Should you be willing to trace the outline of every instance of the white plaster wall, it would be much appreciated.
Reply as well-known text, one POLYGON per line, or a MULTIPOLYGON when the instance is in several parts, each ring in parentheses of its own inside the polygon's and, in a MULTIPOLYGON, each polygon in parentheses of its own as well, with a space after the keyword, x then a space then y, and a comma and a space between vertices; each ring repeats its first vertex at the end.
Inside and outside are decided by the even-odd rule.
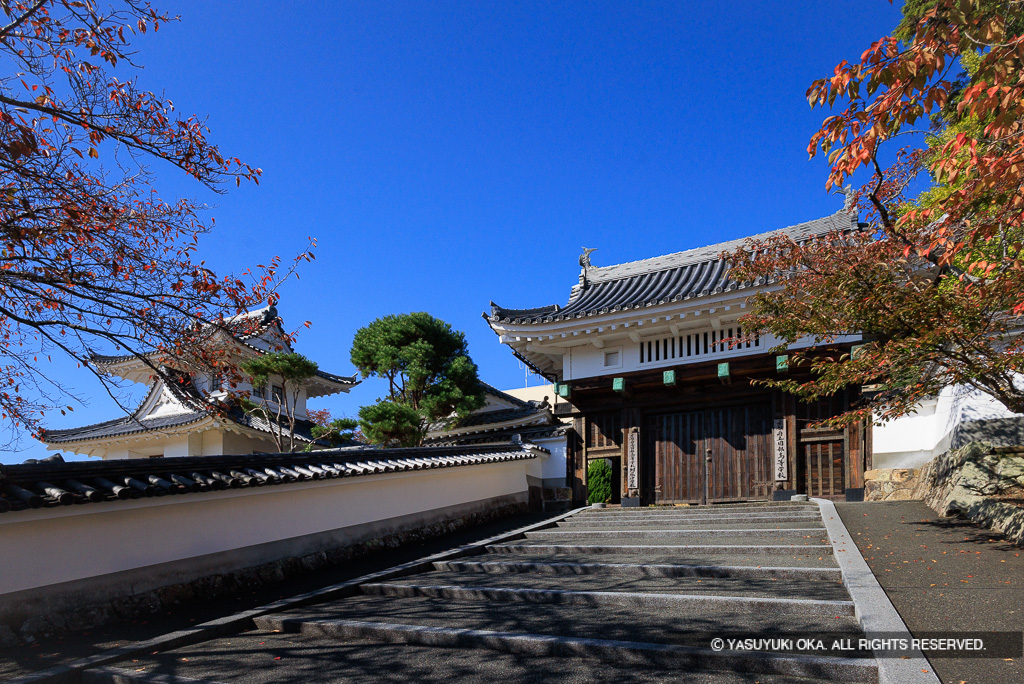
MULTIPOLYGON (((607 343, 605 348, 599 349, 590 344, 569 348, 563 358, 563 373, 565 380, 604 376, 616 376, 635 371, 662 368, 669 368, 711 361, 727 361, 734 358, 765 354, 776 342, 774 338, 767 336, 762 341, 761 349, 734 349, 727 352, 710 354, 687 358, 668 359, 640 364, 639 344, 627 339, 607 343), (620 353, 620 365, 613 367, 604 367, 605 352, 617 349, 620 353)), ((683 329, 682 334, 691 333, 701 329, 683 329)))
POLYGON ((958 426, 969 421, 1012 417, 1016 415, 991 396, 965 386, 943 388, 939 396, 923 403, 915 413, 884 423, 876 423, 873 429, 873 468, 919 468, 948 449, 953 433, 958 426))
POLYGON ((191 442, 188 434, 168 440, 164 443, 163 450, 163 456, 168 457, 185 457, 191 455, 189 447, 191 442))
POLYGON ((3 571, 0 575, 0 595, 256 545, 503 496, 527 492, 526 470, 530 461, 525 461, 378 475, 259 488, 17 512, 0 516, 0 540, 3 550, 3 571))
POLYGON ((202 455, 219 455, 223 454, 223 433, 213 430, 207 430, 202 433, 202 455))
POLYGON ((550 451, 552 455, 540 457, 529 462, 527 471, 530 476, 543 479, 558 478, 564 479, 566 475, 566 446, 567 438, 563 436, 555 438, 533 440, 533 443, 550 451))

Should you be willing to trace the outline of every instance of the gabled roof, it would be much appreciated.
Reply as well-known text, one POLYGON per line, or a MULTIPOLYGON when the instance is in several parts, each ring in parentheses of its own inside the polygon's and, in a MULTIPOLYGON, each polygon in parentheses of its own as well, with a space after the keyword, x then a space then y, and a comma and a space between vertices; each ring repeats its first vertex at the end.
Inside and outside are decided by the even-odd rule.
POLYGON ((784 235, 800 242, 835 231, 846 232, 858 229, 857 216, 844 209, 830 216, 769 232, 667 255, 610 266, 589 268, 579 284, 573 288, 566 306, 552 305, 529 309, 512 309, 500 307, 492 302, 490 315, 484 314, 490 323, 533 324, 561 321, 662 304, 759 285, 730 280, 728 265, 719 255, 741 248, 747 240, 784 235))
POLYGON ((515 407, 526 408, 535 408, 534 404, 528 401, 524 400, 502 391, 487 383, 481 381, 480 383, 483 387, 486 394, 499 399, 515 407))
POLYGON ((69 506, 75 504, 115 504, 119 500, 176 494, 199 494, 222 489, 285 485, 306 481, 438 468, 468 466, 537 458, 548 451, 528 443, 509 441, 501 444, 397 449, 340 449, 282 454, 125 459, 97 462, 64 462, 58 457, 18 465, 0 466, 0 513, 46 507, 69 506))
MULTIPOLYGON (((226 318, 222 322, 205 324, 212 336, 218 331, 229 334, 235 341, 256 354, 266 354, 268 345, 273 350, 273 344, 261 342, 263 335, 274 331, 284 346, 284 351, 292 352, 290 342, 283 329, 281 319, 275 306, 268 306, 258 310, 226 318)), ((151 351, 138 355, 133 354, 115 355, 92 354, 89 361, 107 372, 137 382, 147 382, 153 373, 151 364, 155 365, 161 362, 159 352, 151 351)), ((342 376, 317 369, 315 374, 321 391, 308 395, 314 397, 348 390, 360 383, 356 375, 342 376)))
MULTIPOLYGON (((260 416, 245 413, 236 407, 218 416, 211 410, 195 410, 161 416, 136 418, 137 412, 130 416, 81 427, 57 430, 44 430, 39 438, 46 444, 75 444, 100 439, 111 439, 154 432, 166 431, 185 426, 192 426, 206 419, 213 420, 220 418, 223 422, 234 423, 242 427, 272 436, 272 425, 260 416)), ((310 443, 318 443, 312 434, 313 422, 297 418, 295 428, 295 435, 298 441, 310 443)))
POLYGON ((482 383, 489 398, 497 398, 502 403, 510 404, 510 408, 494 408, 490 405, 473 412, 446 429, 441 422, 433 425, 424 442, 430 444, 451 444, 488 442, 501 441, 493 435, 500 433, 505 440, 517 433, 521 433, 536 428, 548 429, 562 425, 560 421, 553 416, 549 406, 523 400, 501 391, 486 383, 482 383), (486 435, 482 440, 476 438, 486 435))
POLYGON ((53 430, 44 430, 41 436, 43 442, 49 444, 63 444, 125 436, 170 429, 176 427, 194 424, 211 415, 205 411, 188 411, 188 412, 155 417, 137 418, 129 416, 76 428, 53 430))

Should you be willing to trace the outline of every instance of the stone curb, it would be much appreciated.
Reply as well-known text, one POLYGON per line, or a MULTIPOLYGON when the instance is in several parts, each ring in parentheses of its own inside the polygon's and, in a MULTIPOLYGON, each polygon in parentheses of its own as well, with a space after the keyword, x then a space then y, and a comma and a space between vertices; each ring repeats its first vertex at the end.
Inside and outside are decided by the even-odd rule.
POLYGON ((755 652, 741 653, 715 651, 711 649, 665 644, 645 643, 587 638, 499 632, 480 630, 338 620, 282 620, 278 618, 259 618, 261 628, 338 638, 374 638, 396 643, 434 646, 487 648, 498 651, 536 656, 563 656, 586 657, 639 666, 665 666, 685 670, 692 669, 785 675, 818 679, 823 678, 875 683, 877 674, 874 660, 862 658, 842 658, 755 652))
MULTIPOLYGON (((901 633, 908 641, 912 635, 868 566, 841 519, 833 502, 823 499, 812 499, 819 507, 844 579, 844 583, 855 605, 855 614, 864 633, 901 633)), ((925 656, 919 650, 914 656, 906 659, 900 658, 877 657, 880 684, 941 684, 925 656)))
POLYGON ((524 572, 540 574, 593 575, 610 575, 656 577, 689 577, 778 579, 809 579, 842 581, 841 571, 837 568, 745 566, 711 566, 676 564, 598 563, 488 561, 484 562, 466 561, 440 561, 433 564, 435 569, 442 571, 491 573, 495 574, 524 572))
POLYGON ((516 554, 521 553, 605 553, 609 554, 660 551, 679 553, 685 552, 697 555, 714 555, 718 554, 731 555, 743 554, 756 555, 831 555, 834 548, 830 545, 757 545, 753 546, 745 545, 582 545, 560 544, 493 544, 486 549, 488 553, 516 554))
POLYGON ((174 632, 141 642, 109 650, 69 663, 8 680, 8 684, 80 684, 82 673, 86 670, 120 661, 141 654, 167 650, 218 638, 252 625, 255 618, 272 613, 357 594, 360 584, 398 578, 431 569, 433 562, 470 555, 487 546, 522 536, 528 531, 552 525, 577 513, 579 508, 541 522, 519 528, 487 539, 462 546, 340 583, 276 601, 259 607, 207 622, 188 629, 174 632))
POLYGON ((708 594, 681 594, 510 588, 380 583, 368 583, 359 587, 364 594, 378 596, 448 598, 456 600, 477 600, 568 605, 645 607, 652 609, 684 608, 688 610, 716 609, 727 608, 739 612, 758 613, 766 609, 794 615, 809 615, 818 616, 855 615, 854 604, 849 601, 752 597, 708 594))

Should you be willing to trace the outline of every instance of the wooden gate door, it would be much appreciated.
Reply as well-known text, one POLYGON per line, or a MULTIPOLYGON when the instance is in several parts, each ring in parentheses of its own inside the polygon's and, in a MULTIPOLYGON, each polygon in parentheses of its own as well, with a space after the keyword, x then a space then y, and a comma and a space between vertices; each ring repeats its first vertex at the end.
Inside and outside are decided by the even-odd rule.
POLYGON ((798 402, 797 407, 797 421, 798 431, 797 460, 804 492, 813 497, 836 499, 845 499, 847 457, 849 447, 846 430, 811 429, 809 425, 816 421, 841 413, 844 407, 845 396, 832 396, 810 403, 798 402))
POLYGON ((648 423, 649 447, 654 455, 653 477, 646 484, 654 489, 653 503, 664 504, 687 503, 703 503, 705 486, 703 449, 704 439, 704 413, 700 411, 654 416, 648 423))
POLYGON ((710 477, 708 498, 710 502, 723 502, 770 498, 773 482, 771 451, 772 445, 769 407, 765 405, 749 405, 706 410, 707 434, 707 450, 710 457, 710 477))
POLYGON ((723 502, 770 498, 772 488, 770 411, 765 405, 750 405, 654 416, 648 423, 649 453, 653 452, 653 482, 649 480, 646 485, 653 488, 653 502, 662 504, 723 502))

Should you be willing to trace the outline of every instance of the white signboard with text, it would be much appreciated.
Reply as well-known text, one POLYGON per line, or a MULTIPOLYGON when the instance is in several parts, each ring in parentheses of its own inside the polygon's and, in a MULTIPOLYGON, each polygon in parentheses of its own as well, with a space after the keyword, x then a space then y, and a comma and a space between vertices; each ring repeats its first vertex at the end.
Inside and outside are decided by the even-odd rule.
POLYGON ((774 461, 775 481, 784 481, 788 480, 788 458, 787 454, 788 450, 787 435, 785 419, 779 418, 774 420, 773 427, 774 461))
POLYGON ((627 446, 627 488, 632 489, 639 489, 638 476, 638 447, 639 433, 634 430, 628 433, 627 446))

